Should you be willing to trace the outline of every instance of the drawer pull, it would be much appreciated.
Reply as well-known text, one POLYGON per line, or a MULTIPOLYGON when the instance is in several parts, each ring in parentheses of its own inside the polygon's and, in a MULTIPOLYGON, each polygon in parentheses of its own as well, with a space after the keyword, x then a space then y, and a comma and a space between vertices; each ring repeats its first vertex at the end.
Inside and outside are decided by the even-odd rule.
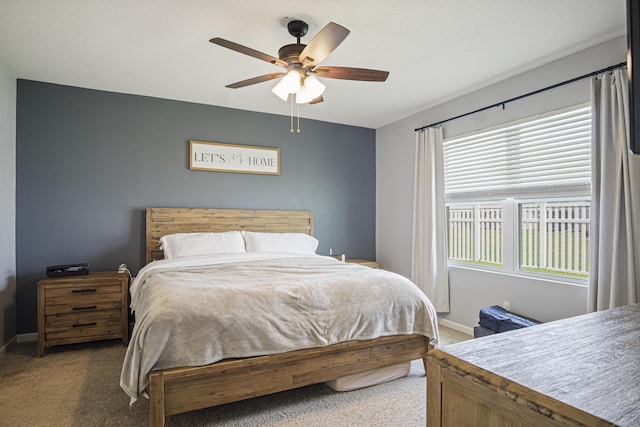
POLYGON ((73 311, 86 310, 93 310, 97 308, 97 305, 91 305, 93 306, 89 306, 73 307, 72 309, 73 311))
POLYGON ((72 293, 90 293, 95 292, 98 290, 95 288, 91 288, 93 289, 74 289, 73 288, 72 293))
POLYGON ((79 327, 96 326, 97 324, 97 322, 91 322, 93 323, 76 324, 75 324, 71 326, 75 328, 79 327))

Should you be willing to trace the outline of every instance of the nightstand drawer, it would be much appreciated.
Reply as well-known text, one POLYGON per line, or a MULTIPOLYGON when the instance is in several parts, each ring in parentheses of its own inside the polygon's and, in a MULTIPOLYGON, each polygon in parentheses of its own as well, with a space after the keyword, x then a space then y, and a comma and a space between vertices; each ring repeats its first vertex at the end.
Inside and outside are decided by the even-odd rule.
POLYGON ((57 301, 66 301, 70 298, 75 298, 84 297, 89 298, 94 297, 98 300, 105 295, 119 295, 121 291, 121 285, 117 284, 112 284, 108 285, 102 285, 67 287, 48 288, 44 290, 47 305, 59 303, 57 301))
POLYGON ((90 323, 97 320, 110 319, 120 320, 120 310, 103 310, 97 311, 93 311, 89 311, 77 313, 60 314, 50 315, 46 316, 45 323, 45 327, 48 329, 58 327, 62 327, 71 326, 77 324, 90 323))
POLYGON ((121 332, 120 310, 111 310, 109 311, 98 311, 89 313, 75 314, 67 314, 47 316, 45 327, 45 335, 47 341, 54 341, 62 339, 94 338, 101 337, 120 336, 121 332))
POLYGON ((68 296, 46 297, 46 301, 45 306, 60 305, 79 306, 88 305, 106 302, 121 301, 121 295, 118 291, 117 293, 105 293, 83 294, 73 294, 72 296, 68 296))
POLYGON ((45 305, 45 314, 46 316, 58 314, 73 313, 80 313, 89 311, 104 310, 112 310, 116 309, 118 310, 123 306, 118 294, 118 299, 112 301, 100 302, 93 300, 87 301, 83 299, 74 300, 73 303, 50 305, 45 305))

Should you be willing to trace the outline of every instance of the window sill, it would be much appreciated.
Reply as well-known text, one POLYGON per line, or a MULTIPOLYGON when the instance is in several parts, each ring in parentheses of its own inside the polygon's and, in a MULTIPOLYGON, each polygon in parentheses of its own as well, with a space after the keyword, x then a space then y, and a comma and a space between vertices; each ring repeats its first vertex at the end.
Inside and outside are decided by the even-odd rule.
POLYGON ((551 283, 573 286, 586 287, 588 286, 588 279, 584 278, 570 277, 522 271, 514 271, 506 269, 503 267, 494 267, 481 265, 462 263, 448 262, 448 268, 452 268, 461 269, 486 273, 525 279, 543 281, 551 283))

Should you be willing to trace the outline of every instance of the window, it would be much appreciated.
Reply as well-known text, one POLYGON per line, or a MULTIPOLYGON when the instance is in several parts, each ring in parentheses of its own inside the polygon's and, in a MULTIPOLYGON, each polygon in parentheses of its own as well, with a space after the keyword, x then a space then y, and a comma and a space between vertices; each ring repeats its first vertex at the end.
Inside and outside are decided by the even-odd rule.
POLYGON ((588 274, 588 248, 591 152, 591 114, 589 105, 580 105, 459 137, 449 138, 444 140, 445 192, 447 211, 449 260, 514 271, 538 274, 552 274, 585 278, 588 274))

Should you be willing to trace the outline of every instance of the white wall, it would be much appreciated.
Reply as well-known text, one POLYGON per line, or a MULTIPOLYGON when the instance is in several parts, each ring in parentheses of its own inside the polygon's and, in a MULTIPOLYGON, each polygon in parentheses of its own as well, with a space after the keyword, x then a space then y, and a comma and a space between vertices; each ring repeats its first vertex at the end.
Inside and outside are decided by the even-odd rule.
MULTIPOLYGON (((478 109, 625 61, 626 57, 626 37, 619 37, 479 90, 443 103, 420 113, 378 129, 376 135, 376 255, 381 267, 409 277, 411 269, 411 241, 415 132, 416 128, 478 109)), ((510 301, 512 311, 544 321, 549 321, 586 313, 587 287, 520 277, 515 277, 467 268, 449 267, 451 312, 440 317, 471 328, 477 324, 479 308, 510 301)), ((444 138, 587 101, 590 96, 588 79, 505 105, 505 109, 495 108, 443 124, 444 138)))
POLYGON ((15 245, 16 179, 16 79, 4 65, 0 62, 0 348, 15 336, 16 332, 16 268, 15 245))

